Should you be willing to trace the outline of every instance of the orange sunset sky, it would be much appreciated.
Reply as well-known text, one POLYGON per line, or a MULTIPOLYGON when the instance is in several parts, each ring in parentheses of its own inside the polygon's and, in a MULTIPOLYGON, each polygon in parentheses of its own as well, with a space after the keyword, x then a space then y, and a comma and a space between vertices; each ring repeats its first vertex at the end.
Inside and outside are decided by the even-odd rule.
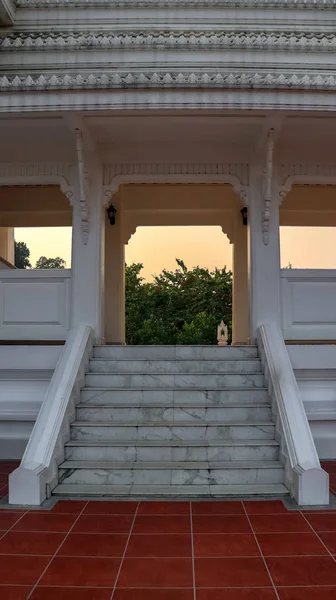
MULTIPOLYGON (((152 274, 158 274, 164 268, 175 269, 175 257, 183 259, 189 268, 198 265, 213 268, 232 267, 232 247, 220 227, 205 227, 147 227, 139 228, 133 236, 126 247, 126 263, 140 262, 144 264, 143 276, 150 280, 152 274)), ((286 266, 290 262, 294 268, 336 268, 336 228, 290 228, 282 227, 281 232, 281 260, 282 266, 286 266)), ((42 255, 49 257, 60 256, 66 260, 68 267, 71 263, 71 228, 21 228, 15 230, 15 240, 26 242, 31 252, 31 262, 33 266, 38 258, 42 255)))

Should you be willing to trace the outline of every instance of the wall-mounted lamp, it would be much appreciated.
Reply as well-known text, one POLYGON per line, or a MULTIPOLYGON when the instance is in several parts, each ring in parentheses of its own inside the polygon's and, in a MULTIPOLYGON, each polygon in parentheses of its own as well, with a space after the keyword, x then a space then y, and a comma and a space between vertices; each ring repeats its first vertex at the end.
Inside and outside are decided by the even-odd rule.
POLYGON ((116 217, 117 209, 111 204, 107 209, 107 214, 109 221, 111 225, 114 225, 116 221, 116 217))
POLYGON ((240 212, 241 212, 243 224, 245 226, 247 226, 248 222, 248 209, 246 206, 242 208, 240 212))

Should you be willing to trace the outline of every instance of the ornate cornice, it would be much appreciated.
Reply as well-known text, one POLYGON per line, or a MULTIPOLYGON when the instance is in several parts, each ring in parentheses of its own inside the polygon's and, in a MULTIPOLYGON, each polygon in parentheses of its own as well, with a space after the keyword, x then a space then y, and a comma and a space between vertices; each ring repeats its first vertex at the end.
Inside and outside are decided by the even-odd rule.
POLYGON ((149 88, 211 88, 264 89, 336 90, 336 76, 330 74, 286 73, 269 73, 215 72, 206 73, 202 72, 195 73, 169 72, 145 72, 96 73, 72 75, 66 74, 15 75, 0 77, 0 91, 45 90, 109 89, 114 88, 136 88, 140 89, 149 88))
POLYGON ((130 48, 145 49, 151 47, 194 49, 230 48, 235 49, 288 50, 305 52, 310 51, 334 51, 336 47, 336 34, 328 34, 256 31, 248 32, 226 32, 204 31, 196 32, 190 31, 176 32, 170 31, 164 32, 150 31, 145 33, 133 31, 116 34, 105 32, 83 33, 79 32, 35 33, 27 33, 13 34, 0 38, 0 50, 10 51, 29 50, 35 51, 48 50, 63 50, 71 51, 80 49, 91 50, 123 48, 130 48))
MULTIPOLYGON (((197 6, 214 6, 240 8, 282 8, 295 9, 299 8, 312 9, 328 9, 336 7, 336 0, 114 0, 112 5, 124 7, 130 6, 145 7, 151 6, 156 7, 186 6, 190 7, 197 6)), ((16 6, 23 8, 66 7, 78 8, 76 7, 87 7, 91 6, 98 7, 111 6, 111 0, 16 0, 16 6)))

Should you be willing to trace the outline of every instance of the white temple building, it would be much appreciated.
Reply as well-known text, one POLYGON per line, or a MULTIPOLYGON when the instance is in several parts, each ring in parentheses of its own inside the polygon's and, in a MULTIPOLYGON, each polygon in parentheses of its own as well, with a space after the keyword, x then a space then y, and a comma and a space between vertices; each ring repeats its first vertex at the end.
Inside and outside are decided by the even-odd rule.
POLYGON ((22 458, 21 466, 10 476, 9 503, 38 505, 53 493, 64 496, 176 497, 291 496, 301 505, 328 505, 328 474, 320 467, 320 459, 336 458, 336 270, 280 270, 279 226, 336 227, 336 0, 12 0, 0 1, 0 458, 22 458), (219 225, 233 245, 233 346, 139 347, 125 346, 124 250, 138 226, 219 225), (13 269, 14 227, 43 227, 72 226, 72 265, 68 270, 13 269))

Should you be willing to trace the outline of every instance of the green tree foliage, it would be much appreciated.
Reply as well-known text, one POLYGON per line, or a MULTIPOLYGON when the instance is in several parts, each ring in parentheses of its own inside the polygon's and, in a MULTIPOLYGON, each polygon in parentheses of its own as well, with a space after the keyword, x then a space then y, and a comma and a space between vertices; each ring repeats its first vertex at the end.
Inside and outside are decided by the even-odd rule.
POLYGON ((178 267, 175 271, 164 270, 150 282, 145 282, 140 274, 143 267, 141 263, 126 266, 126 338, 127 344, 157 344, 161 345, 176 344, 200 344, 209 345, 217 343, 217 327, 222 319, 227 323, 231 336, 232 304, 232 273, 225 268, 212 271, 206 268, 196 267, 189 271, 182 260, 176 259, 178 267))
POLYGON ((15 252, 15 256, 14 263, 15 261, 15 266, 20 269, 24 269, 31 268, 31 264, 29 260, 30 255, 30 251, 25 242, 20 242, 14 241, 15 249, 14 247, 15 252))
POLYGON ((59 257, 52 258, 48 258, 44 256, 41 256, 36 263, 35 268, 38 269, 64 269, 66 265, 66 263, 64 259, 59 257))

